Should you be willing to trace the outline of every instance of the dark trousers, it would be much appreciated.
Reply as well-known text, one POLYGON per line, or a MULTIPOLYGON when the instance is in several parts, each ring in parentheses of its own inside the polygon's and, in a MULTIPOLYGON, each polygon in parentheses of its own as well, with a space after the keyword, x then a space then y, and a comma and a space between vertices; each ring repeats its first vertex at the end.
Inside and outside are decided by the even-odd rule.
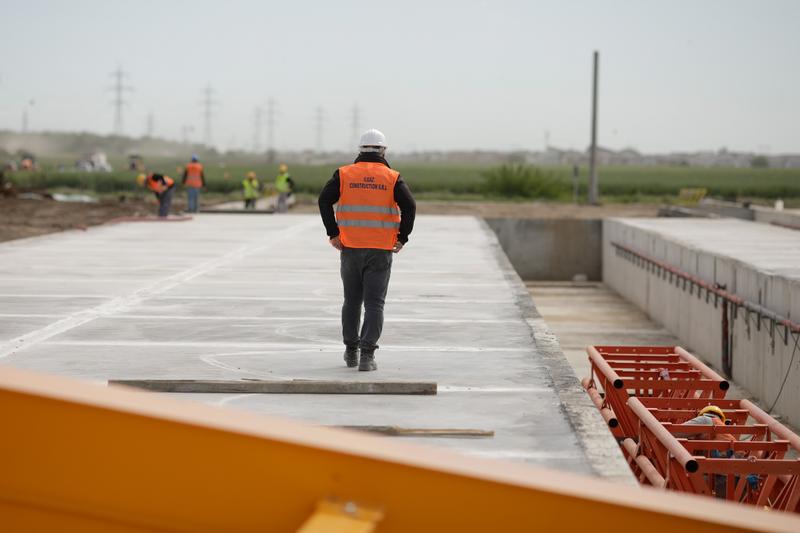
POLYGON ((344 344, 350 347, 360 346, 361 350, 373 350, 377 348, 383 325, 383 312, 390 276, 392 260, 392 252, 387 250, 345 248, 341 253, 341 274, 344 291, 344 303, 342 309, 342 327, 344 344), (364 309, 364 320, 359 332, 362 305, 364 309))
POLYGON ((174 190, 170 188, 159 194, 158 193, 159 206, 158 217, 168 217, 174 190))

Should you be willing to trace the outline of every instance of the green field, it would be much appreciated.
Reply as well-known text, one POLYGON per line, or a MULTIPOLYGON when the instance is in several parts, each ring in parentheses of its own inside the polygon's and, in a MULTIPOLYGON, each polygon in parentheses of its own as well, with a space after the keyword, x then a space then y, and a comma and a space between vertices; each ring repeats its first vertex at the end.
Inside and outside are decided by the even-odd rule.
MULTIPOLYGON (((626 201, 661 199, 676 195, 684 188, 706 188, 711 196, 733 199, 773 199, 777 198, 800 199, 800 169, 705 168, 693 167, 600 167, 600 195, 607 200, 626 201)), ((433 199, 501 199, 517 200, 521 198, 512 194, 499 194, 487 187, 484 173, 493 167, 476 165, 400 163, 394 166, 399 170, 418 197, 433 199)), ((71 171, 59 172, 45 164, 41 172, 16 172, 5 175, 21 189, 65 189, 91 191, 98 193, 118 193, 135 190, 135 171, 115 171, 111 173, 83 173, 71 171)), ((206 172, 209 192, 234 196, 238 194, 245 171, 255 170, 261 179, 268 177, 270 181, 277 171, 277 165, 255 164, 246 166, 242 164, 226 164, 220 161, 206 161, 206 172)), ((337 165, 327 165, 291 165, 290 170, 297 184, 298 192, 310 195, 316 194, 337 165)), ((571 169, 564 167, 545 167, 543 171, 562 183, 559 198, 565 200, 571 199, 571 169)), ((149 161, 150 168, 174 177, 180 161, 149 161)), ((582 167, 580 183, 581 195, 586 191, 586 169, 582 167)), ((123 162, 114 162, 118 169, 123 162)))

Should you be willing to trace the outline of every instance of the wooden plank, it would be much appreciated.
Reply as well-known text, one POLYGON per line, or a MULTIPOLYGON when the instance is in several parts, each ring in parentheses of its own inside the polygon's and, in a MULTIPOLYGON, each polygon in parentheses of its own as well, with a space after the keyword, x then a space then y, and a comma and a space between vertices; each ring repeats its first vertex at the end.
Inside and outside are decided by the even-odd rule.
POLYGON ((155 392, 186 393, 241 393, 264 394, 370 394, 393 395, 435 395, 437 391, 437 382, 385 381, 346 381, 324 380, 196 380, 178 379, 116 379, 107 381, 109 385, 123 385, 155 392))
POLYGON ((443 428, 407 428, 396 426, 358 425, 346 425, 344 426, 329 426, 344 429, 375 433, 387 436, 403 436, 426 437, 457 437, 462 438, 493 437, 495 433, 491 430, 471 429, 443 428))

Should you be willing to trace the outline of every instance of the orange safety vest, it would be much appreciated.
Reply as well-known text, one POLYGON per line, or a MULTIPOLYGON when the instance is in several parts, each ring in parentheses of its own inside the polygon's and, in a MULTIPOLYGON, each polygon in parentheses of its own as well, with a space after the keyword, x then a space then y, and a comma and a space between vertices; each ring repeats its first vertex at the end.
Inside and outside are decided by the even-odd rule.
POLYGON ((164 182, 163 184, 159 181, 154 179, 152 175, 147 177, 147 188, 156 193, 161 193, 165 191, 174 184, 174 180, 167 176, 163 176, 165 184, 164 182))
POLYGON ((339 168, 340 188, 340 196, 337 208, 336 217, 340 232, 340 238, 343 245, 348 248, 365 248, 390 250, 395 246, 400 222, 400 210, 394 199, 394 188, 400 173, 381 163, 361 162, 339 168))
MULTIPOLYGON (((717 440, 731 442, 736 442, 738 439, 733 435, 729 433, 715 433, 712 440, 717 440)), ((723 421, 716 417, 713 417, 713 426, 720 426, 725 427, 726 425, 723 421)))
POLYGON ((190 162, 185 166, 186 176, 186 180, 184 184, 185 186, 193 188, 201 188, 203 185, 202 181, 203 165, 198 162, 190 162))

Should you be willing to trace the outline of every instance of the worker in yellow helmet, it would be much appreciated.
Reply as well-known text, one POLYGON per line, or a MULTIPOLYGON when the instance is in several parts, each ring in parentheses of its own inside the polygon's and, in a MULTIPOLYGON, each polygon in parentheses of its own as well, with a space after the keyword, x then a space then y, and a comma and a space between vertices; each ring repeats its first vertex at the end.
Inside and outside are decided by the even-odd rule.
POLYGON ((294 189, 294 183, 288 171, 288 166, 285 164, 280 164, 279 169, 279 173, 275 181, 275 188, 278 193, 278 198, 276 208, 277 213, 284 213, 288 211, 288 200, 294 189))
POLYGON ((247 210, 254 210, 256 207, 256 201, 259 195, 259 191, 260 189, 258 180, 255 172, 249 171, 242 183, 243 188, 244 208, 247 210))

